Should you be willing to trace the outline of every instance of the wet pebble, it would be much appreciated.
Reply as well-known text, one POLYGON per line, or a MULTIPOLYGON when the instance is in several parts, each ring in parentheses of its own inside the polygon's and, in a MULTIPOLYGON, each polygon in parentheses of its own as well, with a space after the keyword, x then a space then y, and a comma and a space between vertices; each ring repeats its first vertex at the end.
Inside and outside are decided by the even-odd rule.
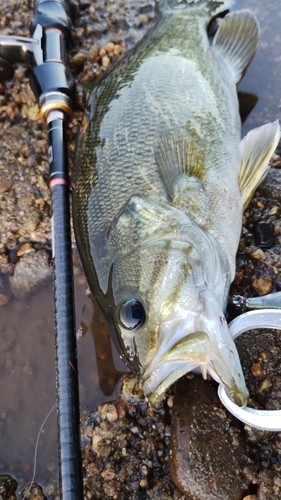
POLYGON ((271 168, 268 173, 265 179, 261 184, 259 187, 259 191, 261 195, 266 197, 267 198, 271 199, 275 199, 281 202, 281 170, 280 170, 276 168, 271 168))
POLYGON ((85 62, 87 59, 87 54, 84 54, 86 53, 80 51, 76 54, 75 55, 72 60, 73 65, 77 67, 83 66, 85 62))
POLYGON ((5 500, 8 498, 11 500, 16 499, 15 493, 18 486, 18 484, 16 480, 11 476, 7 474, 1 474, 0 477, 0 500, 5 500))
POLYGON ((13 275, 10 280, 12 293, 15 297, 20 299, 25 297, 39 285, 45 282, 45 280, 52 276, 52 270, 49 263, 49 258, 46 252, 42 250, 38 252, 28 253, 23 254, 17 263, 15 267, 13 275))
POLYGON ((8 303, 12 296, 12 292, 10 284, 10 274, 6 272, 1 272, 0 270, 0 308, 8 303))
POLYGON ((113 499, 124 500, 154 499, 169 500, 185 500, 185 496, 174 486, 168 474, 169 462, 169 440, 167 436, 167 427, 169 427, 169 407, 165 404, 157 411, 150 407, 144 412, 144 401, 137 396, 143 397, 138 381, 133 376, 127 376, 123 382, 121 392, 126 395, 124 399, 120 399, 112 403, 104 403, 98 407, 98 413, 85 415, 83 424, 84 434, 91 439, 91 443, 86 445, 83 455, 83 465, 86 471, 84 479, 84 497, 107 500, 113 499))
POLYGON ((257 260, 266 260, 266 255, 263 250, 259 248, 259 249, 254 250, 251 254, 252 258, 256 259, 257 260))
POLYGON ((9 191, 11 189, 12 185, 13 182, 11 177, 5 176, 4 177, 0 177, 0 193, 3 193, 9 191))
POLYGON ((31 485, 27 485, 24 489, 21 496, 25 498, 25 500, 47 500, 47 498, 44 494, 42 489, 41 486, 36 483, 32 483, 31 485))
POLYGON ((200 377, 195 375, 193 379, 184 377, 176 383, 171 432, 171 449, 170 468, 173 481, 180 490, 193 500, 201 500, 206 497, 210 500, 242 500, 247 491, 247 485, 242 471, 247 461, 246 454, 247 450, 239 426, 233 426, 233 420, 221 405, 217 395, 217 389, 214 384, 204 380, 200 377))
POLYGON ((257 294, 262 295, 264 295, 270 293, 273 289, 273 281, 271 277, 267 276, 260 276, 262 277, 255 278, 252 280, 251 285, 252 290, 257 294))

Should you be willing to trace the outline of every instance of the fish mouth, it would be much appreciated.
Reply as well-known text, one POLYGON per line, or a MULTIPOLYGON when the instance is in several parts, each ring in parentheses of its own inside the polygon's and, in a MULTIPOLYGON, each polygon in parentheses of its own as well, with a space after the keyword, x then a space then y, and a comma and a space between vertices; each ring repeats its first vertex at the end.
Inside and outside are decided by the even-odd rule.
POLYGON ((185 375, 189 372, 199 368, 204 379, 206 379, 208 372, 216 382, 224 384, 235 402, 238 406, 243 406, 247 403, 248 395, 238 354, 234 342, 232 351, 231 346, 227 345, 227 353, 224 357, 224 352, 214 347, 208 334, 203 331, 197 331, 187 335, 181 340, 168 349, 164 349, 160 347, 158 351, 147 367, 143 375, 143 389, 153 405, 157 406, 163 398, 167 389, 181 377, 185 375), (229 358, 233 355, 233 359, 229 358))
POLYGON ((188 335, 171 349, 163 355, 157 353, 149 366, 143 374, 143 387, 152 404, 158 405, 168 388, 181 377, 193 370, 200 367, 203 376, 206 380, 207 374, 207 369, 210 362, 210 343, 209 336, 204 332, 197 332, 188 335))

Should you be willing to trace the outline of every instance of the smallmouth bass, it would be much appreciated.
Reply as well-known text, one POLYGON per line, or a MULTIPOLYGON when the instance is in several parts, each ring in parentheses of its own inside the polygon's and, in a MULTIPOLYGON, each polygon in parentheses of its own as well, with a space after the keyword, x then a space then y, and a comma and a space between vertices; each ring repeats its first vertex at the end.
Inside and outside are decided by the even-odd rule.
POLYGON ((225 2, 201 0, 158 0, 161 19, 144 38, 100 79, 89 94, 87 110, 78 142, 74 173, 74 220, 77 243, 89 285, 123 356, 142 380, 146 394, 156 404, 169 386, 188 371, 200 368, 205 379, 209 372, 213 378, 224 383, 237 404, 246 404, 248 394, 237 350, 229 332, 224 314, 229 288, 235 272, 235 258, 240 236, 243 210, 268 169, 269 160, 279 141, 280 127, 277 121, 251 131, 241 142, 236 85, 243 75, 257 48, 260 28, 255 17, 248 9, 231 13, 224 16, 211 44, 207 34, 207 27, 211 18, 225 8, 225 2))

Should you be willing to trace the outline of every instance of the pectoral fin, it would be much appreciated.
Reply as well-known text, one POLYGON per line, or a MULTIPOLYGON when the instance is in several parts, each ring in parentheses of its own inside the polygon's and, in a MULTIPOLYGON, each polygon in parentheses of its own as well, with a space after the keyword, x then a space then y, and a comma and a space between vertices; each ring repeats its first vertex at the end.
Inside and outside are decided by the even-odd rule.
POLYGON ((239 179, 240 187, 244 208, 245 209, 252 197, 254 192, 265 176, 269 167, 269 161, 277 146, 280 138, 280 127, 279 122, 277 119, 275 122, 267 124, 251 131, 244 137, 240 144, 241 158, 241 165, 239 179))
POLYGON ((228 62, 233 74, 235 83, 238 83, 241 79, 256 51, 259 39, 259 25, 257 19, 251 11, 247 10, 242 10, 227 14, 223 20, 221 25, 216 34, 213 41, 213 47, 218 50, 223 57, 228 62))
POLYGON ((166 188, 168 194, 173 201, 184 190, 187 178, 189 183, 195 181, 201 183, 205 175, 205 160, 204 153, 201 153, 196 140, 196 133, 193 138, 190 130, 189 133, 165 134, 159 138, 155 147, 155 159, 158 167, 159 173, 166 188))

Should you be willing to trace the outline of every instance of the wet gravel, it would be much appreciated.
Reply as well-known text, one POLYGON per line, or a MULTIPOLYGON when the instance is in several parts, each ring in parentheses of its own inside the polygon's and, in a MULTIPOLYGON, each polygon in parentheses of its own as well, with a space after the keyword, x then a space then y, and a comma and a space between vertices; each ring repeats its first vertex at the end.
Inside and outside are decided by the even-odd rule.
MULTIPOLYGON (((206 402, 203 390, 198 392, 198 381, 191 376, 178 383, 158 411, 148 407, 134 379, 126 379, 123 397, 114 402, 100 405, 98 410, 84 415, 81 424, 85 496, 89 499, 178 499, 216 498, 254 500, 279 500, 281 496, 281 433, 268 433, 251 429, 234 421, 217 401, 213 382, 208 389, 213 398, 206 402), (228 474, 224 474, 224 463, 229 461, 229 446, 235 447, 234 463, 228 465, 228 474), (215 450, 219 439, 225 439, 226 445, 212 454, 206 462, 206 454, 215 450), (209 482, 207 471, 215 471, 216 486, 209 482), (193 451, 197 462, 183 456, 185 450, 193 451), (190 396, 187 407, 181 403, 186 390, 190 396), (202 424, 208 431, 208 438, 202 431, 202 424), (179 473, 181 466, 189 476, 179 473), (198 443, 189 449, 190 442, 198 443), (180 441, 177 436, 181 425, 180 441), (171 479, 170 469, 177 488, 171 479), (198 482, 203 489, 198 492, 198 482)), ((6 306, 13 297, 22 298, 35 290, 51 273, 50 249, 51 245, 50 222, 51 209, 48 182, 47 140, 46 130, 39 120, 38 106, 28 84, 28 68, 17 67, 13 79, 0 85, 0 306, 6 306)), ((71 10, 74 23, 72 44, 69 51, 71 67, 77 82, 76 94, 77 101, 74 119, 69 128, 69 154, 72 163, 76 137, 81 120, 85 100, 82 87, 89 85, 140 39, 156 19, 153 0, 111 0, 105 1, 71 0, 71 10)), ((230 294, 251 297, 280 289, 281 277, 281 172, 278 168, 272 168, 267 178, 259 188, 244 215, 242 236, 237 256, 237 270, 230 294)), ((255 408, 281 409, 281 330, 265 332, 252 332, 239 339, 238 346, 246 379, 251 395, 250 404, 255 408)), ((27 0, 4 0, 0 6, 0 34, 9 35, 29 36, 29 24, 32 16, 31 3, 27 0)), ((0 500, 22 498, 16 491, 16 481, 10 476, 1 474, 0 479, 0 500)), ((262 23, 262 33, 267 33, 270 40, 270 14, 254 0, 244 1, 242 5, 253 9, 262 23)), ((275 118, 268 109, 259 109, 251 115, 245 128, 259 125, 275 118)), ((38 484, 22 494, 31 500, 46 498, 38 484)), ((280 42, 278 32, 275 36, 271 56, 280 66, 280 42)), ((273 92, 267 98, 277 113, 280 98, 273 92)), ((276 17, 280 17, 278 2, 273 1, 270 8, 276 17)), ((228 310, 229 320, 238 313, 231 305, 228 310)), ((280 156, 275 156, 272 162, 275 167, 281 166, 280 156)), ((261 53, 270 43, 262 39, 261 53)), ((48 497, 56 500, 54 493, 49 492, 48 497)))
POLYGON ((83 465, 85 469, 84 482, 84 490, 85 498, 94 499, 100 499, 109 498, 121 500, 130 499, 134 500, 149 499, 171 499, 182 500, 186 497, 173 485, 169 473, 169 445, 171 410, 171 401, 166 402, 161 409, 156 410, 148 406, 136 379, 128 376, 124 381, 121 391, 120 399, 111 403, 106 403, 98 407, 98 411, 84 416, 82 427, 83 438, 88 437, 88 442, 83 453, 83 465))

